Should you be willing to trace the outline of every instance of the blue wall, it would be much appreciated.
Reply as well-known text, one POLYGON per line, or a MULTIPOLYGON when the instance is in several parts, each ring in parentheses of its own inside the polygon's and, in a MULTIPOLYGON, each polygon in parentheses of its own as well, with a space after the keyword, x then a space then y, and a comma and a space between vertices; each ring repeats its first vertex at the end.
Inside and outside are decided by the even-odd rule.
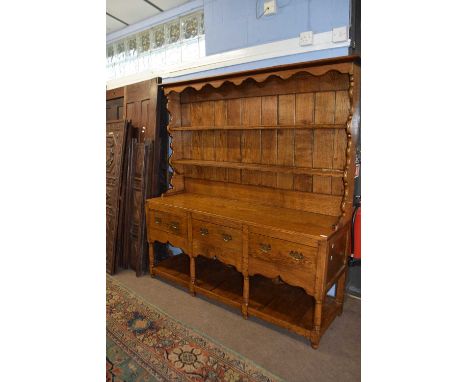
MULTIPOLYGON (((255 10, 256 0, 205 0, 204 5, 206 53, 208 55, 291 38, 299 36, 300 32, 311 30, 315 33, 319 33, 331 30, 335 27, 349 25, 349 0, 277 0, 278 7, 285 5, 284 8, 279 8, 277 14, 272 16, 264 16, 257 21, 255 10)), ((348 48, 335 48, 326 50, 316 51, 269 59, 204 71, 182 76, 163 79, 163 83, 179 80, 191 79, 226 73, 297 62, 348 55, 348 48)), ((259 15, 263 4, 263 0, 259 0, 259 15)))
MULTIPOLYGON (((349 25, 349 0, 277 0, 278 7, 284 6, 283 8, 279 8, 277 14, 272 16, 264 16, 257 21, 255 12, 256 0, 205 0, 204 6, 206 41, 206 51, 207 55, 300 36, 300 32, 311 30, 315 33, 329 31, 334 27, 349 25)), ((258 0, 258 14, 262 14, 263 0, 258 0)))

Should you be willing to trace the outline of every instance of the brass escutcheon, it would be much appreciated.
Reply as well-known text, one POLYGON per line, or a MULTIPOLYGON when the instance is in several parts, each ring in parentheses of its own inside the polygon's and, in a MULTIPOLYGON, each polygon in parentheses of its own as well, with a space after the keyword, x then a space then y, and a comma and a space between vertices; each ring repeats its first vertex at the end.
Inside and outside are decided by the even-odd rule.
POLYGON ((227 242, 231 241, 232 240, 232 236, 228 234, 224 234, 223 232, 222 236, 224 241, 227 242))
POLYGON ((260 248, 262 252, 266 253, 270 251, 271 249, 271 245, 269 244, 260 243, 260 248))
POLYGON ((176 222, 172 221, 171 223, 170 221, 169 227, 171 230, 178 231, 179 229, 179 224, 176 222))
POLYGON ((291 257, 298 261, 303 259, 304 258, 303 254, 297 251, 290 251, 289 254, 291 257))

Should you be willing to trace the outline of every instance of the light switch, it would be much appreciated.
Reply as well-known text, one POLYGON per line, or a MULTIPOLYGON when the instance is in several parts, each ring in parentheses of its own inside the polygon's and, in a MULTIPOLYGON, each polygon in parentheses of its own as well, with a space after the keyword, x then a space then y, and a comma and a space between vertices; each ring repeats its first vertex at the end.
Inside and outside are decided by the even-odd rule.
POLYGON ((311 31, 300 32, 299 43, 300 46, 312 45, 313 43, 313 32, 311 31))
POLYGON ((342 26, 344 27, 333 28, 332 31, 332 41, 335 42, 343 42, 348 40, 348 27, 346 26, 342 26))

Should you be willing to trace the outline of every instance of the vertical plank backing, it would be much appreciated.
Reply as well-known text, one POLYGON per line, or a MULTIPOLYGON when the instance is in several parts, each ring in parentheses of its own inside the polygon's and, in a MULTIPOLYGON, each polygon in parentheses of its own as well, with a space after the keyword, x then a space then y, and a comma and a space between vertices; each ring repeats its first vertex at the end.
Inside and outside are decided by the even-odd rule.
MULTIPOLYGON (((218 162, 223 162, 228 161, 228 132, 222 129, 220 130, 214 130, 214 148, 215 160, 218 162)), ((227 111, 226 102, 223 100, 219 100, 214 102, 214 126, 222 126, 226 125, 227 115, 227 111)), ((220 181, 227 181, 227 168, 214 168, 213 179, 220 181)))
POLYGON ((347 122, 350 110, 350 103, 348 91, 337 91, 336 93, 335 104, 336 102, 335 110, 334 123, 339 124, 344 124, 347 122))
MULTIPOLYGON (((295 135, 294 158, 294 162, 295 166, 306 167, 312 167, 311 161, 312 157, 313 134, 313 130, 309 129, 296 129, 295 135)), ((296 94, 296 103, 295 114, 296 125, 309 125, 314 123, 314 106, 315 102, 313 93, 304 93, 300 94, 296 94)), ((298 191, 312 192, 312 177, 307 175, 294 175, 294 189, 298 191)))
MULTIPOLYGON (((214 130, 205 130, 201 132, 202 144, 202 159, 205 160, 214 161, 215 159, 214 148, 215 144, 214 139, 214 130)), ((214 126, 214 102, 212 101, 202 102, 202 126, 214 126)), ((203 167, 202 170, 204 179, 212 180, 214 169, 210 167, 203 167)))
MULTIPOLYGON (((234 131, 228 131, 228 137, 227 135, 228 144, 227 153, 228 161, 235 162, 241 162, 241 133, 238 129, 234 131)), ((240 125, 241 121, 241 99, 231 99, 226 101, 226 121, 227 125, 236 126, 240 125)), ((235 183, 241 183, 241 170, 237 169, 228 169, 228 181, 235 183)))
MULTIPOLYGON (((313 166, 316 168, 332 168, 333 155, 334 149, 334 140, 335 130, 330 130, 320 129, 314 131, 314 145, 313 166)), ((329 91, 331 92, 320 92, 316 94, 315 115, 315 123, 320 124, 331 124, 335 123, 335 92, 329 91)), ((332 192, 332 177, 314 176, 313 182, 314 184, 313 191, 318 193, 331 194, 332 192)))
MULTIPOLYGON (((185 131, 182 133, 183 147, 183 158, 188 159, 192 159, 192 131, 185 131)), ((181 126, 187 127, 191 126, 191 104, 187 103, 188 104, 181 104, 181 126)))
MULTIPOLYGON (((192 132, 192 159, 202 159, 202 139, 201 132, 196 130, 192 132)), ((191 104, 191 122, 192 126, 202 126, 203 121, 203 117, 202 102, 195 102, 191 104)))
MULTIPOLYGON (((333 167, 335 169, 344 170, 345 166, 346 156, 347 140, 346 131, 343 129, 335 129, 334 144, 333 167)), ((336 91, 335 123, 339 124, 343 124, 347 122, 350 111, 350 103, 348 91, 336 91)), ((343 180, 339 178, 332 178, 332 195, 343 195, 344 189, 343 180)))
MULTIPOLYGON (((277 165, 292 166, 294 165, 294 143, 295 129, 280 129, 277 133, 277 165)), ((288 95, 279 95, 278 100, 278 121, 279 125, 295 125, 295 96, 293 93, 288 95)), ((293 175, 291 174, 277 173, 277 187, 282 189, 291 190, 293 189, 293 175)))
MULTIPOLYGON (((332 129, 319 129, 314 131, 313 163, 313 168, 324 168, 329 169, 333 168, 333 159, 334 147, 335 131, 332 129)), ((332 181, 332 177, 316 176, 314 178, 314 192, 329 194, 331 194, 332 181)))
MULTIPOLYGON (((277 165, 277 130, 261 130, 261 164, 270 164, 277 165)), ((263 125, 277 125, 278 119, 278 96, 266 96, 262 98, 262 115, 261 117, 263 125)), ((277 187, 277 174, 273 172, 263 172, 261 175, 261 185, 269 187, 277 187)))
MULTIPOLYGON (((261 130, 242 130, 242 140, 241 144, 242 150, 242 162, 247 163, 261 163, 261 130)), ((244 126, 257 126, 261 124, 261 97, 241 98, 241 124, 244 126)), ((242 184, 248 184, 257 185, 261 184, 261 172, 258 171, 242 170, 242 184)))
POLYGON ((327 194, 331 194, 332 190, 332 177, 328 176, 321 176, 315 175, 313 178, 313 192, 316 193, 327 194))
POLYGON ((317 92, 315 98, 315 124, 333 124, 335 117, 335 92, 317 92))

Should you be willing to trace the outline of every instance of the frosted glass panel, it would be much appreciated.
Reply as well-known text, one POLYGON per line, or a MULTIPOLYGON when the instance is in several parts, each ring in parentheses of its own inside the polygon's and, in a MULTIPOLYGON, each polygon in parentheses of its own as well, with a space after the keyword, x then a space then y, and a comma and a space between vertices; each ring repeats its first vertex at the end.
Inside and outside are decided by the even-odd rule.
POLYGON ((195 61, 205 55, 204 17, 202 12, 196 12, 171 21, 164 24, 155 26, 107 45, 106 50, 106 57, 107 79, 114 79, 149 70, 163 71, 178 65, 195 61))

